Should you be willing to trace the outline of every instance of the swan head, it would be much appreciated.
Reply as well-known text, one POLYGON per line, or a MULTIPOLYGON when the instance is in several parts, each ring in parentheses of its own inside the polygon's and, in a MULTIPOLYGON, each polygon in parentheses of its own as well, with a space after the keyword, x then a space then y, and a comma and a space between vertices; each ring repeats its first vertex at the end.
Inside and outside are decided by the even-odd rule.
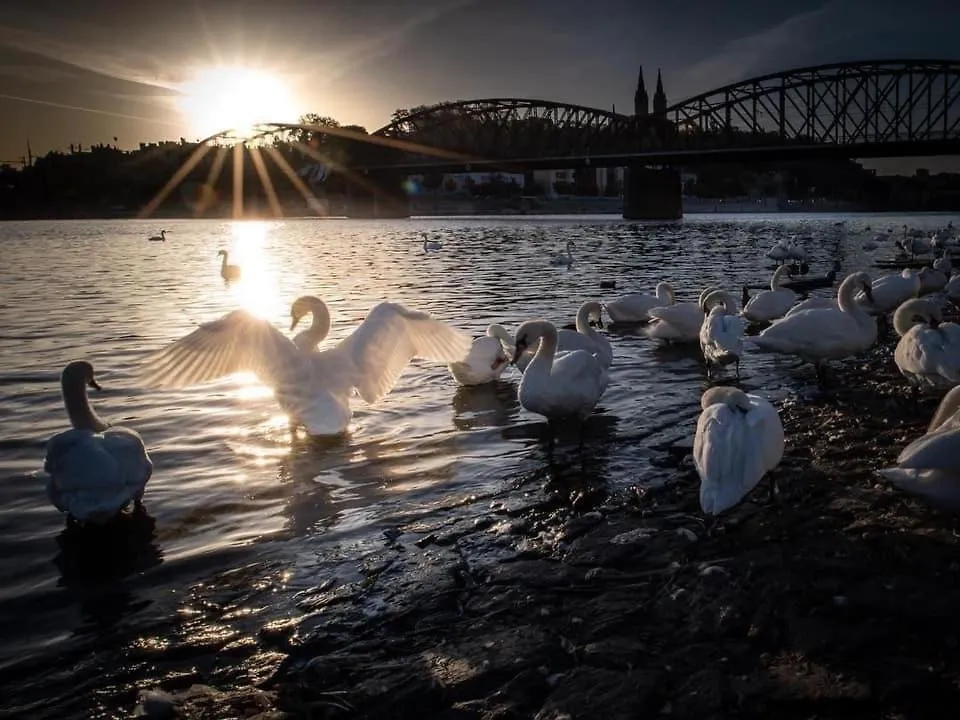
POLYGON ((550 340, 556 345, 557 339, 557 328, 547 320, 531 320, 523 323, 517 330, 511 364, 515 364, 525 352, 531 349, 537 349, 539 342, 543 338, 550 340))
POLYGON ((61 383, 64 388, 77 389, 85 386, 97 390, 101 390, 101 386, 97 382, 92 364, 87 361, 73 361, 68 364, 61 373, 61 383))
POLYGON ((601 302, 597 301, 587 301, 581 305, 577 315, 583 318, 588 324, 592 324, 591 321, 595 322, 596 326, 602 329, 604 327, 602 318, 603 306, 601 302))
POLYGON ((291 306, 291 322, 290 331, 294 330, 303 317, 309 314, 318 315, 325 306, 323 301, 314 296, 301 296, 296 299, 291 306))
POLYGON ((700 307, 704 314, 709 314, 714 307, 721 306, 724 308, 724 312, 731 314, 736 313, 736 303, 733 297, 726 291, 719 289, 714 289, 702 297, 700 307))
POLYGON ((705 410, 709 407, 716 404, 724 404, 744 410, 750 410, 750 403, 746 394, 738 388, 730 386, 716 386, 710 388, 703 393, 701 397, 701 409, 705 410))
POLYGON ((226 257, 227 255, 227 251, 222 249, 218 251, 217 256, 220 257, 226 257))
POLYGON ((942 320, 942 315, 939 307, 934 303, 922 298, 913 298, 902 303, 895 312, 893 322, 895 331, 902 337, 913 325, 924 324, 932 328, 936 328, 942 320))

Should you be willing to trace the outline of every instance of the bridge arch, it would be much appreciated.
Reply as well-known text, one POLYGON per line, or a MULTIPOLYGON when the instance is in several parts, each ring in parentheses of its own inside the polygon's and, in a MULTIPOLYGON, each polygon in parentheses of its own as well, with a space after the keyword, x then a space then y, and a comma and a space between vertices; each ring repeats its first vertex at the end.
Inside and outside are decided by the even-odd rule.
POLYGON ((712 136, 728 145, 735 135, 754 144, 783 143, 856 146, 901 143, 933 143, 960 139, 960 62, 947 60, 901 59, 862 61, 811 66, 764 75, 730 84, 692 97, 667 108, 668 118, 687 142, 696 137, 712 136))

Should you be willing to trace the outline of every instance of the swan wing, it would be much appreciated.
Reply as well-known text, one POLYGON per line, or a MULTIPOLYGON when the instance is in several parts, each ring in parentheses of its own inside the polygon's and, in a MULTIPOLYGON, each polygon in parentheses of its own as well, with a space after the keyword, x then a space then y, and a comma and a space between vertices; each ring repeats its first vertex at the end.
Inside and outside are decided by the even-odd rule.
POLYGON ((255 373, 261 381, 275 385, 290 370, 301 366, 303 359, 301 351, 266 320, 255 316, 244 310, 235 310, 221 318, 204 324, 148 359, 140 377, 144 383, 165 387, 182 387, 212 380, 237 372, 247 371, 255 373))
POLYGON ((758 484, 764 473, 762 453, 758 433, 748 425, 747 413, 722 403, 717 403, 706 408, 699 417, 694 442, 694 464, 701 479, 700 500, 702 511, 711 514, 719 514, 735 505, 758 484))
POLYGON ((53 436, 47 443, 44 470, 48 475, 47 493, 54 506, 82 522, 105 522, 141 494, 152 473, 153 465, 138 435, 133 431, 123 428, 112 428, 101 435, 88 430, 71 429, 53 436))
POLYGON ((355 331, 334 349, 339 356, 350 361, 354 373, 353 384, 367 403, 375 403, 392 390, 402 372, 414 357, 419 357, 445 363, 462 361, 470 351, 471 342, 469 337, 427 313, 409 309, 397 303, 383 302, 374 307, 355 331))

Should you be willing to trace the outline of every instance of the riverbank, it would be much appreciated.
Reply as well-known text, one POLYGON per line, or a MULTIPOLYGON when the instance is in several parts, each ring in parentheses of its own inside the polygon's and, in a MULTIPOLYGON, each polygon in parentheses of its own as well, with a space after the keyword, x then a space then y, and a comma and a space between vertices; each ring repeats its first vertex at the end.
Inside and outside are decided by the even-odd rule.
MULTIPOLYGON (((708 532, 698 511, 698 483, 689 454, 689 438, 679 438, 663 466, 663 485, 610 495, 600 478, 571 485, 552 471, 483 500, 486 511, 477 517, 452 506, 445 518, 412 519, 384 536, 382 548, 363 562, 361 581, 341 586, 318 577, 316 587, 299 598, 305 617, 263 630, 259 641, 277 665, 260 687, 221 694, 197 688, 177 701, 187 717, 436 718, 674 718, 947 717, 960 699, 960 628, 953 618, 960 601, 960 563, 956 550, 956 521, 879 482, 874 471, 893 462, 902 448, 925 429, 937 400, 911 401, 893 363, 889 342, 863 358, 838 365, 830 391, 789 398, 779 406, 788 441, 772 501, 763 485, 708 532)), ((559 446, 557 462, 576 450, 559 446)))

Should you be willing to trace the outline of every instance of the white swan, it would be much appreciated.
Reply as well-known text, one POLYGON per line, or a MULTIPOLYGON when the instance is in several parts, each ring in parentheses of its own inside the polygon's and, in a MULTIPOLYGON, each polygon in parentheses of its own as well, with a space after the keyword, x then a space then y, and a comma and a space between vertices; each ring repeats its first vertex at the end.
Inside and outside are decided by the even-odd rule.
POLYGON ((514 360, 518 359, 527 348, 536 347, 536 353, 523 374, 518 393, 520 404, 528 411, 542 415, 550 420, 568 418, 585 418, 593 412, 608 383, 608 373, 596 356, 586 350, 575 350, 556 358, 558 335, 556 327, 547 320, 532 320, 524 323, 517 329, 514 360))
POLYGON ((739 377, 739 363, 743 348, 742 341, 744 326, 742 318, 737 315, 736 301, 728 292, 717 290, 707 294, 703 301, 703 309, 706 314, 702 323, 699 335, 700 346, 707 366, 708 378, 712 375, 712 366, 736 363, 736 372, 739 377))
POLYGON ((159 235, 152 236, 148 238, 148 241, 153 242, 165 242, 165 235, 166 231, 162 229, 159 235))
POLYGON ((572 251, 576 246, 573 240, 569 239, 566 244, 566 250, 554 254, 550 261, 550 264, 556 266, 571 266, 574 262, 572 251))
POLYGON ((675 301, 674 292, 671 285, 667 282, 659 282, 656 287, 654 295, 635 293, 629 294, 603 304, 612 323, 635 323, 646 322, 650 319, 648 313, 652 308, 672 305, 675 301))
POLYGON ((806 310, 777 321, 758 335, 746 340, 763 351, 792 355, 815 364, 818 380, 823 380, 822 362, 834 359, 839 359, 860 353, 873 345, 877 337, 877 326, 874 318, 855 302, 854 295, 858 288, 862 288, 868 299, 871 295, 870 278, 865 272, 857 272, 846 277, 838 291, 838 308, 821 308, 806 310))
POLYGON ((651 322, 646 331, 647 336, 653 339, 663 340, 668 343, 675 342, 699 342, 700 332, 704 317, 703 301, 710 292, 719 289, 711 286, 702 291, 696 303, 676 303, 666 306, 653 308, 648 312, 651 322))
POLYGON ((425 252, 430 251, 440 250, 443 246, 442 242, 436 241, 430 241, 426 233, 421 233, 423 238, 423 242, 422 247, 425 252))
POLYGON ((238 265, 228 264, 228 251, 221 249, 218 253, 218 257, 222 257, 222 260, 220 272, 221 276, 225 281, 229 282, 238 280, 241 275, 241 269, 238 265))
POLYGON ((739 503, 781 460, 785 444, 784 431, 777 410, 764 398, 744 392, 736 388, 719 386, 708 389, 701 397, 701 413, 698 419, 693 452, 695 466, 701 481, 700 492, 700 504, 703 512, 713 515, 719 514, 739 503))
POLYGON ((910 299, 900 305, 894 313, 893 325, 900 338, 894 352, 894 359, 901 373, 916 389, 948 389, 960 384, 960 327, 954 323, 940 324, 942 317, 939 307, 929 300, 921 299, 910 299))
POLYGON ((881 276, 871 283, 871 293, 869 297, 863 292, 857 293, 855 297, 856 302, 870 314, 885 314, 891 312, 907 299, 919 296, 922 286, 922 282, 918 273, 910 269, 905 269, 900 273, 881 276))
POLYGON ((814 309, 830 308, 835 309, 840 309, 835 298, 829 298, 817 296, 812 296, 796 304, 788 311, 784 317, 789 317, 804 311, 814 309))
POLYGON ((99 524, 109 521, 132 502, 139 508, 145 487, 152 474, 153 466, 140 436, 134 430, 108 424, 97 415, 90 406, 85 387, 100 389, 91 364, 85 361, 73 361, 65 367, 61 375, 62 395, 72 429, 56 434, 47 442, 44 471, 49 474, 47 494, 54 506, 77 522, 99 524))
POLYGON ((333 347, 317 352, 304 352, 269 323, 243 310, 235 310, 219 319, 202 325, 186 336, 176 341, 147 361, 143 379, 145 383, 169 387, 181 387, 211 380, 236 372, 249 371, 274 389, 278 403, 292 420, 304 426, 311 435, 324 436, 340 434, 346 430, 351 419, 350 398, 355 388, 367 403, 375 403, 392 390, 402 372, 415 356, 445 363, 461 360, 468 353, 471 343, 468 337, 426 313, 415 311, 395 303, 383 302, 374 307, 352 334, 333 347))
POLYGON ((791 268, 784 264, 774 272, 771 279, 770 290, 765 290, 750 298, 743 308, 742 314, 751 322, 767 322, 781 317, 789 311, 796 301, 796 293, 790 289, 781 287, 783 280, 791 276, 791 268))
MULTIPOLYGON (((584 350, 596 355, 604 367, 608 368, 612 363, 613 356, 611 342, 602 334, 597 332, 590 324, 590 319, 595 319, 599 326, 603 328, 602 313, 603 306, 598 301, 587 301, 580 306, 575 318, 575 330, 563 329, 558 330, 558 341, 557 348, 559 353, 569 352, 577 350, 584 350)), ((515 364, 521 372, 525 371, 532 359, 535 347, 531 346, 521 354, 515 364)))
POLYGON ((925 434, 912 442, 900 453, 896 466, 877 470, 878 474, 903 491, 922 497, 934 505, 953 511, 960 510, 960 412, 960 387, 956 387, 944 396, 925 434))
POLYGON ((492 324, 487 327, 485 335, 475 339, 464 359, 449 364, 449 369, 454 378, 460 385, 471 386, 491 382, 499 378, 510 363, 511 359, 503 345, 509 346, 512 354, 514 340, 502 325, 492 324))

